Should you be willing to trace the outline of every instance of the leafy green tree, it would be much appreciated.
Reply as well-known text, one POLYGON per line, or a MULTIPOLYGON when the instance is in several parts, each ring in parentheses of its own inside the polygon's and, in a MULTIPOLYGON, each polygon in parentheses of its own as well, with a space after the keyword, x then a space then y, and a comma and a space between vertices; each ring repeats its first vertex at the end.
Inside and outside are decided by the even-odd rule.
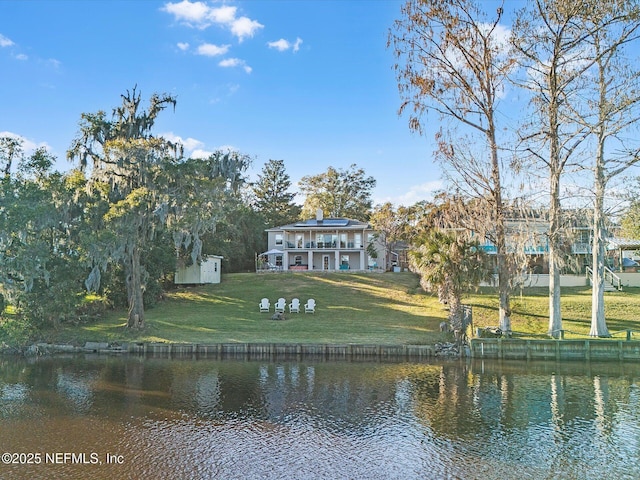
POLYGON ((9 179, 14 160, 15 161, 22 157, 22 142, 14 137, 4 136, 0 138, 0 169, 2 172, 5 179, 9 179))
POLYGON ((82 249, 74 232, 82 225, 84 213, 82 208, 75 208, 78 197, 76 171, 65 175, 50 171, 55 159, 44 149, 38 149, 29 156, 24 156, 19 142, 14 145, 13 157, 16 169, 10 169, 2 181, 0 192, 0 291, 15 308, 14 326, 2 325, 12 331, 17 331, 15 325, 22 325, 22 330, 31 332, 35 328, 58 325, 62 322, 77 319, 76 310, 81 300, 79 293, 83 291, 81 278, 83 270, 82 249))
POLYGON ((449 320, 454 330, 460 330, 462 326, 462 294, 476 288, 482 281, 491 278, 485 255, 477 241, 469 241, 459 236, 435 229, 428 232, 409 253, 410 266, 411 270, 420 275, 422 287, 428 291, 436 291, 441 300, 445 300, 449 306, 449 320))
POLYGON ((79 134, 68 151, 68 157, 78 161, 81 169, 89 172, 89 188, 100 201, 103 211, 87 253, 93 267, 85 285, 90 291, 100 288, 101 276, 111 264, 120 265, 124 274, 128 307, 128 328, 144 328, 144 292, 150 278, 150 272, 143 262, 150 245, 158 233, 167 228, 171 231, 177 255, 190 254, 193 263, 199 261, 202 250, 202 235, 214 228, 229 192, 236 191, 243 181, 242 172, 248 164, 248 159, 241 154, 217 152, 206 159, 183 159, 179 148, 168 141, 152 134, 152 129, 159 113, 169 106, 177 104, 175 98, 169 95, 151 95, 147 112, 140 109, 141 95, 134 89, 122 96, 122 105, 114 109, 111 120, 102 112, 82 115, 79 134))
POLYGON ((362 168, 358 168, 356 164, 353 164, 346 170, 329 167, 325 173, 303 177, 299 183, 300 190, 306 196, 302 212, 304 218, 314 217, 317 210, 321 208, 325 217, 349 218, 361 220, 368 220, 372 207, 371 193, 377 182, 372 176, 367 176, 362 168))
POLYGON ((408 235, 406 235, 410 228, 410 217, 413 209, 402 206, 396 207, 389 202, 376 206, 370 218, 370 222, 378 237, 379 242, 384 246, 386 256, 385 260, 387 267, 391 260, 389 257, 391 252, 395 250, 399 242, 404 241, 408 241, 408 235))
POLYGON ((622 216, 621 221, 622 233, 624 237, 632 239, 640 239, 640 201, 634 199, 622 216))
POLYGON ((67 154, 69 159, 78 161, 83 170, 90 168, 90 187, 100 194, 109 207, 103 217, 104 223, 96 236, 98 241, 91 254, 95 264, 87 282, 88 290, 97 289, 100 284, 100 272, 106 269, 108 264, 114 261, 123 264, 129 309, 128 327, 144 328, 144 311, 143 294, 147 273, 140 261, 145 242, 152 238, 156 225, 154 213, 156 205, 156 182, 162 160, 175 148, 168 142, 151 134, 151 130, 159 113, 169 105, 175 105, 175 98, 167 95, 151 97, 149 111, 139 111, 141 96, 135 89, 122 95, 123 105, 114 109, 112 121, 107 119, 105 112, 101 111, 96 114, 83 114, 78 137, 74 140, 67 154))
POLYGON ((284 225, 292 222, 299 218, 300 214, 300 207, 292 202, 296 194, 289 191, 292 185, 289 176, 286 172, 283 160, 269 160, 264 166, 261 173, 258 176, 258 180, 252 186, 252 192, 254 199, 254 207, 256 211, 262 214, 268 227, 274 227, 284 225))
POLYGON ((226 272, 240 272, 255 271, 255 254, 263 251, 266 241, 264 218, 246 203, 239 200, 227 211, 223 219, 218 222, 215 232, 205 236, 204 253, 223 256, 222 269, 226 272))

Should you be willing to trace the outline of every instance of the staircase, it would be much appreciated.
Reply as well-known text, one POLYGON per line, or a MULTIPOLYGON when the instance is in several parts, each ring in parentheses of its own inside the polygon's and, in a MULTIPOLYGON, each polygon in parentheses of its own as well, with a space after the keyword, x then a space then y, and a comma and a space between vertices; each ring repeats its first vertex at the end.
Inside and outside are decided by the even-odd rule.
MULTIPOLYGON (((622 282, 620 278, 612 271, 607 267, 605 267, 604 272, 604 291, 622 291, 622 282)), ((589 280, 590 285, 593 286, 593 271, 590 267, 586 267, 586 274, 589 280)))

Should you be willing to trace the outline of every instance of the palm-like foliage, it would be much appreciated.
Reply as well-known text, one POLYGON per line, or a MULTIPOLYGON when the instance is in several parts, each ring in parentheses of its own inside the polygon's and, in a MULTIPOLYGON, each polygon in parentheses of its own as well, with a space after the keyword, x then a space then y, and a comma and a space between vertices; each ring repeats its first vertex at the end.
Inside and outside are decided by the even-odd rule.
POLYGON ((437 291, 440 299, 448 303, 450 323, 454 329, 462 329, 462 296, 464 292, 474 289, 483 281, 490 278, 490 271, 487 264, 487 258, 477 241, 470 241, 458 236, 439 230, 432 230, 425 235, 409 253, 410 269, 421 276, 421 286, 428 291, 437 291))

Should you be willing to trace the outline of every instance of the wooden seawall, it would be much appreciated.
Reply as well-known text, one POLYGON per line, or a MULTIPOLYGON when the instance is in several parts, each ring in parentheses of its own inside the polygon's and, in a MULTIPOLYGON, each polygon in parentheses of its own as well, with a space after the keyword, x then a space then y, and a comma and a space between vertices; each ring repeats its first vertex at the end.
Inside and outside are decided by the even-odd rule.
POLYGON ((173 357, 262 359, 308 357, 328 359, 375 359, 383 360, 426 359, 435 357, 434 345, 374 345, 352 344, 289 344, 267 343, 228 343, 206 344, 158 343, 129 343, 115 347, 111 345, 100 344, 86 345, 83 351, 101 353, 124 353, 141 355, 173 357))
POLYGON ((528 340, 493 338, 475 338, 471 340, 470 351, 471 357, 476 358, 528 360, 572 360, 595 361, 640 361, 640 341, 622 340, 606 340, 602 339, 594 340, 528 340))

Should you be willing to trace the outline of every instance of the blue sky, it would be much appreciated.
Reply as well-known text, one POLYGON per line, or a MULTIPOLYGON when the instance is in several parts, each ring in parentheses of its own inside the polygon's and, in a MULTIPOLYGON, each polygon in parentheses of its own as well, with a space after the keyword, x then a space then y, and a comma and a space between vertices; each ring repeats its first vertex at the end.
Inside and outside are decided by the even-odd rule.
POLYGON ((340 1, 318 0, 198 2, 114 1, 30 1, 2 0, 0 6, 0 133, 23 136, 27 146, 47 145, 58 158, 58 170, 71 168, 64 155, 76 133, 81 112, 110 111, 120 103, 120 95, 137 84, 145 101, 153 92, 176 94, 178 101, 176 111, 164 111, 156 125, 155 133, 182 140, 190 154, 232 148, 253 157, 252 180, 269 159, 283 159, 294 186, 302 176, 324 172, 330 166, 347 169, 353 162, 378 181, 373 200, 377 203, 387 201, 407 205, 426 198, 440 185, 440 170, 432 164, 433 131, 421 137, 408 131, 407 119, 396 115, 400 100, 393 68, 393 53, 386 46, 387 32, 400 13, 401 0, 340 1))

